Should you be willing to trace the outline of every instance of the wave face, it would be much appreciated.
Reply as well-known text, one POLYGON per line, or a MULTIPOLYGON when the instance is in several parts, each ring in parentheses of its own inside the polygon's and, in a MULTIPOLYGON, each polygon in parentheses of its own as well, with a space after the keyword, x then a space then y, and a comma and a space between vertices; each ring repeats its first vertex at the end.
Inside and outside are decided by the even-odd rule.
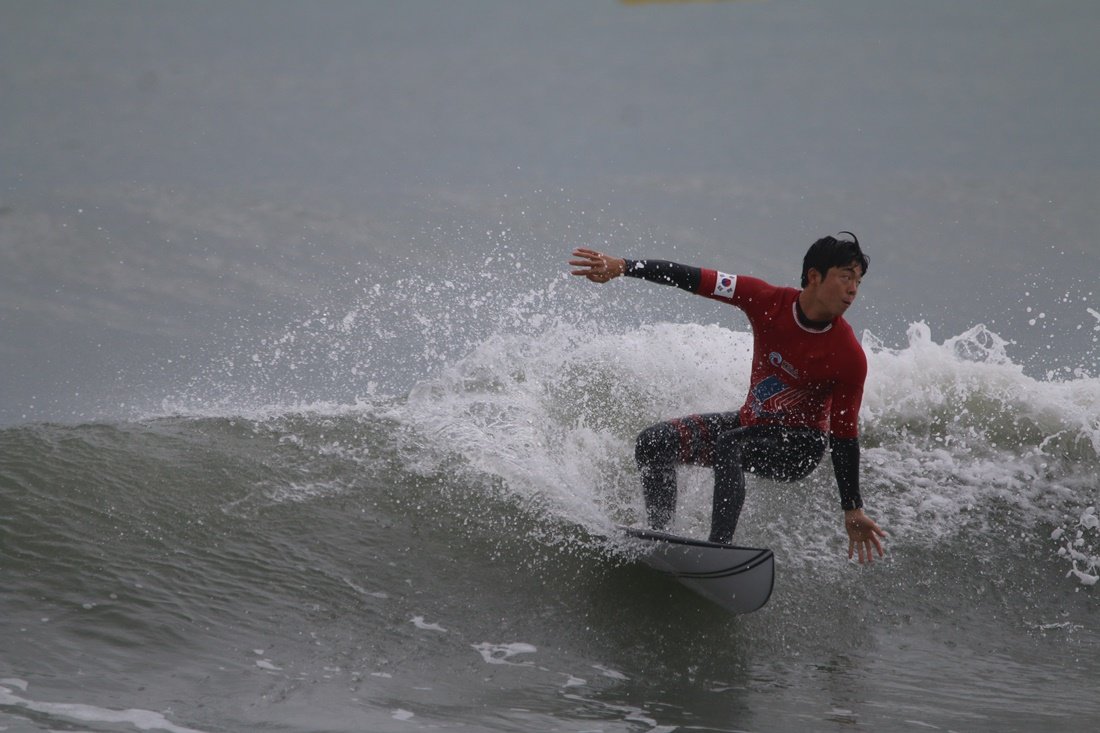
MULTIPOLYGON (((1060 381, 1037 381, 1008 358, 1000 337, 981 326, 938 344, 920 322, 910 327, 908 346, 890 350, 865 333, 870 369, 863 411, 864 493, 868 511, 889 531, 888 558, 871 571, 847 564, 833 481, 827 465, 797 485, 751 480, 738 543, 773 547, 777 557, 776 591, 764 612, 733 620, 670 582, 635 566, 612 526, 640 521, 642 508, 631 451, 635 434, 656 419, 738 405, 746 388, 752 337, 715 326, 657 324, 610 332, 560 320, 531 325, 525 330, 501 329, 400 396, 364 396, 354 403, 232 408, 226 400, 177 399, 168 414, 107 423, 24 425, 0 430, 4 637, 0 670, 0 718, 30 725, 223 731, 277 725, 290 730, 396 730, 410 721, 462 730, 514 730, 597 721, 603 730, 657 730, 660 720, 720 730, 731 706, 745 705, 745 726, 794 731, 807 715, 821 720, 825 688, 854 680, 853 666, 877 665, 888 679, 871 685, 884 706, 910 704, 917 689, 925 695, 910 717, 933 725, 968 718, 989 731, 1010 721, 1086 720, 1100 709, 1087 691, 1097 671, 1091 588, 1100 573, 1100 521, 1096 512, 1100 463, 1100 380, 1083 374, 1060 381), (787 712, 766 718, 769 695, 787 712), (854 650, 851 657, 835 657, 838 643, 854 650), (951 690, 967 678, 965 701, 951 690), (1068 670, 1050 660, 1076 658, 1068 670)), ((702 469, 684 469, 676 531, 699 537, 708 525, 710 476, 702 469)))

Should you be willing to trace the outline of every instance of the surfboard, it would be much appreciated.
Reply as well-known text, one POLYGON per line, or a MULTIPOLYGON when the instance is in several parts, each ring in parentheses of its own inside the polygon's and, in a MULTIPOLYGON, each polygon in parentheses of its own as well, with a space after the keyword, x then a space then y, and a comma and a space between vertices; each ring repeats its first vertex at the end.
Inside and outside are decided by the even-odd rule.
POLYGON ((644 543, 640 561, 654 569, 670 575, 689 589, 729 611, 738 614, 751 613, 765 605, 771 594, 774 582, 774 555, 770 549, 732 546, 687 538, 656 530, 621 527, 627 536, 644 543))

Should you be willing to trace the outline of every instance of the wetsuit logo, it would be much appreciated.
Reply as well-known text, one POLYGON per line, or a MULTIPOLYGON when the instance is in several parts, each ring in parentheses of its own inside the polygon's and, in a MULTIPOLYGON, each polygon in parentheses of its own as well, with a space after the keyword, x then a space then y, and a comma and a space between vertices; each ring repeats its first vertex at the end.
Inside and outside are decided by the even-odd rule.
POLYGON ((788 390, 788 386, 778 378, 773 376, 765 379, 755 385, 751 391, 752 399, 752 410, 755 416, 762 417, 778 418, 782 416, 782 411, 766 411, 765 404, 772 398, 788 390))
POLYGON ((811 393, 805 389, 792 388, 776 376, 770 376, 756 384, 751 390, 751 408, 754 415, 759 418, 782 421, 793 411, 798 411, 799 405, 809 399, 811 393))
POLYGON ((772 365, 780 368, 791 376, 797 379, 800 375, 798 369, 788 362, 784 360, 781 354, 777 352, 771 352, 769 355, 769 361, 772 365))

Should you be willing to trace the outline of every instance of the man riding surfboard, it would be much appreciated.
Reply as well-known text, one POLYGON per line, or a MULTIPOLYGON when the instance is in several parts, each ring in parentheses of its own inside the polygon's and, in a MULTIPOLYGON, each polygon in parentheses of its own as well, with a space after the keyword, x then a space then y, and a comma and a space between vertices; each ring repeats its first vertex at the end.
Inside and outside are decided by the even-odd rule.
POLYGON ((849 541, 849 558, 858 555, 859 563, 872 562, 874 550, 882 557, 885 532, 864 512, 859 487, 859 443, 858 416, 867 369, 866 357, 844 315, 854 301, 869 262, 854 234, 848 240, 825 236, 810 247, 803 260, 802 289, 775 286, 756 278, 654 259, 636 260, 614 257, 585 247, 573 250, 572 273, 602 284, 622 275, 673 286, 741 308, 749 318, 755 340, 749 392, 740 410, 693 415, 659 423, 643 430, 637 439, 635 455, 641 476, 649 526, 662 530, 671 522, 676 506, 676 465, 687 464, 713 467, 715 478, 710 541, 730 544, 745 496, 744 471, 781 481, 801 480, 816 467, 829 447, 849 541))

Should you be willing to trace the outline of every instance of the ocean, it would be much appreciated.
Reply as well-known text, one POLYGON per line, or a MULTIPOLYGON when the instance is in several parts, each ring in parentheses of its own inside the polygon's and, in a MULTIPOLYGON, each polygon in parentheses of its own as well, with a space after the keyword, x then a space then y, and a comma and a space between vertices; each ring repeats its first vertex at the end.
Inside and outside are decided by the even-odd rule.
MULTIPOLYGON (((0 731, 223 732, 567 731, 577 733, 860 731, 1087 731, 1100 725, 1100 514, 1100 244, 1100 156, 1097 152, 1100 7, 1088 2, 435 2, 7 3, 0 4, 0 731), (859 299, 847 315, 869 358, 861 420, 865 509, 888 533, 885 558, 865 567, 850 561, 829 461, 797 484, 751 478, 736 541, 776 552, 775 591, 761 611, 735 617, 641 565, 614 527, 643 521, 633 438, 658 419, 740 406, 747 388, 752 337, 739 310, 635 279, 596 285, 566 274, 573 246, 669 259, 797 286, 801 257, 815 238, 854 230, 871 258, 859 299)), ((709 526, 711 475, 685 467, 674 531, 703 538, 709 526)))

